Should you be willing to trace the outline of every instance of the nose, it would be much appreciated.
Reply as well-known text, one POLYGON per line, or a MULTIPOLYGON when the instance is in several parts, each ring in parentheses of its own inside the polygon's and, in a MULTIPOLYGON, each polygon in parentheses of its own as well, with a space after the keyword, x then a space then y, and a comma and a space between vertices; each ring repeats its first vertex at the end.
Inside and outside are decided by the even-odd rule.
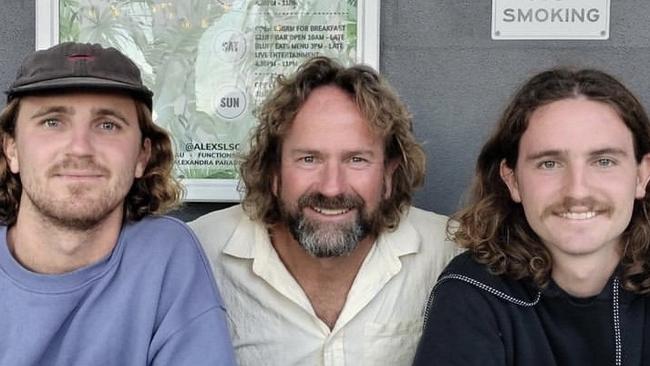
POLYGON ((329 162, 324 165, 321 173, 319 190, 324 196, 333 197, 338 195, 344 192, 345 182, 345 173, 342 164, 335 162, 329 162))
POLYGON ((92 139, 92 135, 89 127, 85 126, 76 126, 70 130, 69 141, 67 150, 69 154, 77 156, 87 156, 92 155, 94 149, 92 139))
POLYGON ((565 192, 566 196, 576 199, 580 199, 589 196, 589 185, 588 170, 584 167, 580 165, 569 165, 566 170, 565 177, 565 192))

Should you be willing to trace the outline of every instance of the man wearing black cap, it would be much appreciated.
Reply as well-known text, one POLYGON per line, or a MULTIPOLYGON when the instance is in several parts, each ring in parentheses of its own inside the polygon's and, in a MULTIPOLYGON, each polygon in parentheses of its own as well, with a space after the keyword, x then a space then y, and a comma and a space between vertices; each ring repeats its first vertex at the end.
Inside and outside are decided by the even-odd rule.
POLYGON ((233 359, 223 306, 206 260, 194 236, 184 224, 172 218, 156 216, 176 205, 181 191, 171 174, 173 158, 170 137, 151 121, 152 92, 145 87, 135 64, 117 50, 89 44, 67 43, 27 56, 8 92, 8 104, 0 115, 0 223, 0 322, 0 365, 232 365, 233 359))

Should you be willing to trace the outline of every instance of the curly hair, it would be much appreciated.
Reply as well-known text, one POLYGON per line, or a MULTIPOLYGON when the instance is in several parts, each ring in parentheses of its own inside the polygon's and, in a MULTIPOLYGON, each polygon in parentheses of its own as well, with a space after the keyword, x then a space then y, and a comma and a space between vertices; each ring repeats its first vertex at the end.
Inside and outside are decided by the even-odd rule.
MULTIPOLYGON (((512 200, 506 185, 500 177, 500 165, 503 160, 509 168, 514 169, 518 158, 519 143, 533 112, 542 106, 556 101, 578 97, 607 104, 613 108, 632 133, 636 161, 640 162, 643 156, 650 152, 650 122, 642 105, 626 87, 613 77, 601 71, 589 69, 575 70, 567 68, 556 68, 536 74, 518 90, 502 115, 496 130, 483 147, 477 162, 476 171, 467 206, 452 217, 457 222, 449 225, 448 230, 453 240, 470 251, 477 261, 487 265, 491 272, 498 275, 505 275, 516 279, 529 278, 541 287, 547 286, 552 268, 552 257, 526 220, 522 206, 512 200)), ((627 290, 643 294, 650 293, 650 222, 647 215, 650 193, 642 199, 635 200, 631 222, 621 236, 623 251, 621 263, 622 269, 622 284, 627 290)))
POLYGON ((394 160, 399 162, 392 178, 391 196, 381 203, 379 229, 394 229, 399 223, 401 214, 411 203, 413 191, 424 182, 425 156, 423 149, 415 140, 412 130, 411 116, 406 107, 399 99, 395 92, 377 72, 367 66, 357 65, 346 68, 330 58, 324 57, 316 57, 304 62, 293 76, 286 78, 280 75, 277 79, 277 85, 257 112, 259 124, 254 130, 250 139, 250 150, 242 159, 240 166, 240 174, 245 195, 242 201, 243 208, 252 219, 261 221, 270 226, 280 220, 279 203, 273 192, 271 176, 276 175, 280 166, 282 143, 292 124, 295 117, 308 98, 312 91, 319 87, 328 85, 335 86, 351 95, 364 118, 369 122, 371 129, 384 138, 386 162, 394 160))
MULTIPOLYGON (((146 137, 151 141, 151 155, 142 177, 135 180, 125 199, 124 213, 127 220, 136 221, 148 215, 155 214, 162 214, 178 205, 182 194, 181 184, 172 176, 173 159, 172 143, 168 133, 153 122, 150 110, 144 102, 134 99, 143 143, 146 137)), ((17 97, 10 101, 0 114, 0 223, 7 225, 13 225, 17 218, 22 190, 20 175, 11 172, 4 150, 4 142, 7 137, 15 137, 16 119, 19 111, 21 98, 17 97)))

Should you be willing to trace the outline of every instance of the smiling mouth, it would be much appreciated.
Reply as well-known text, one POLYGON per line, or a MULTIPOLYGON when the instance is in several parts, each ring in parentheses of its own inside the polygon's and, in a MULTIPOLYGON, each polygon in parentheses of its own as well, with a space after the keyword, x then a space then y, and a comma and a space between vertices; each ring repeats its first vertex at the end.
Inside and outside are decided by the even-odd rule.
POLYGON ((563 212, 559 213, 559 216, 566 219, 575 220, 587 220, 592 218, 596 216, 598 212, 594 211, 575 212, 569 211, 565 211, 567 212, 563 212))
POLYGON ((317 207, 312 207, 314 206, 310 207, 315 211, 323 215, 330 216, 342 215, 352 210, 349 208, 332 209, 317 207))

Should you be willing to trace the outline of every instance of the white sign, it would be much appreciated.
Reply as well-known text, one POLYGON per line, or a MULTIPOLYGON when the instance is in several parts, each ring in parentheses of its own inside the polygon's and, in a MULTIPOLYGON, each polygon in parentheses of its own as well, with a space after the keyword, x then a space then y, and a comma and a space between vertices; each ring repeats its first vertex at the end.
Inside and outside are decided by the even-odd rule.
POLYGON ((492 0, 492 39, 499 40, 531 39, 566 40, 570 39, 591 40, 605 40, 609 38, 609 20, 610 0, 492 0))
POLYGON ((238 182, 237 155, 248 146, 249 130, 258 123, 253 112, 273 87, 278 74, 291 74, 306 58, 317 55, 331 56, 346 65, 360 62, 379 68, 379 0, 209 0, 199 1, 177 0, 34 0, 36 4, 36 48, 41 49, 63 41, 76 41, 96 43, 117 48, 131 58, 140 68, 145 83, 154 93, 154 114, 156 122, 171 133, 174 143, 174 165, 176 175, 186 187, 185 201, 238 201, 241 196, 237 188, 238 182))

